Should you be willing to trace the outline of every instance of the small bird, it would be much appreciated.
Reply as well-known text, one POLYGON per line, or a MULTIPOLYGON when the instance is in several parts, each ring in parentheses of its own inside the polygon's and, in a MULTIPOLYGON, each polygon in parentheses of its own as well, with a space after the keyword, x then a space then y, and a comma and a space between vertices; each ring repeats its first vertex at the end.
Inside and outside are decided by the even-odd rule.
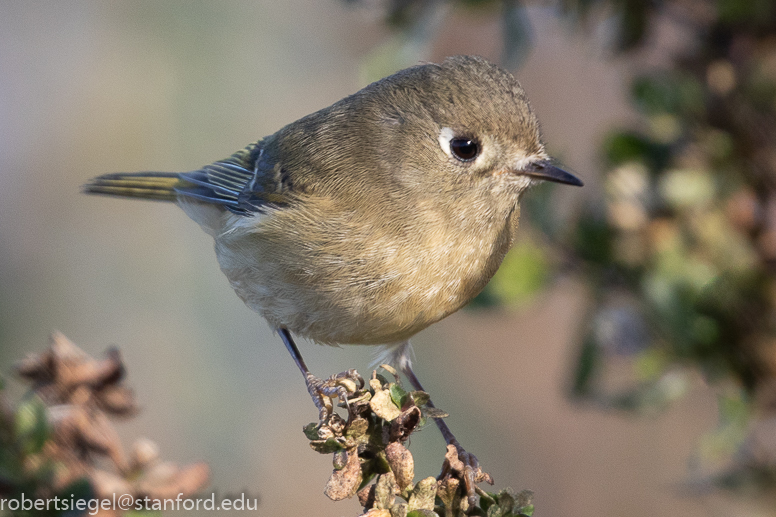
MULTIPOLYGON (((188 173, 114 173, 97 177, 83 187, 86 193, 174 201, 214 239, 219 265, 240 298, 277 330, 302 373, 323 421, 328 414, 322 399, 338 390, 309 373, 291 334, 329 345, 358 344, 386 346, 385 360, 400 368, 417 390, 422 388, 410 365, 410 337, 463 307, 483 289, 514 242, 519 218, 519 202, 526 189, 542 180, 582 186, 581 180, 553 165, 541 140, 539 125, 523 89, 511 74, 479 57, 454 56, 439 64, 424 64, 399 71, 236 152, 229 157, 188 173)), ((459 445, 443 421, 435 418, 449 444, 459 445)))

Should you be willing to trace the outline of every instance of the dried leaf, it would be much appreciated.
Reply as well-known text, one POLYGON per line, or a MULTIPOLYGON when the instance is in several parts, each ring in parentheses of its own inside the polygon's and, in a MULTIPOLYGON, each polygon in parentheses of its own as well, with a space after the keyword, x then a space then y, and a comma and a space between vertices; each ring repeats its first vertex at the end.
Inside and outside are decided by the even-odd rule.
POLYGON ((357 492, 357 496, 360 504, 365 510, 373 507, 375 498, 375 484, 370 484, 365 486, 357 492))
POLYGON ((397 483, 401 491, 412 484, 414 477, 414 460, 412 455, 408 449, 398 442, 392 442, 386 447, 385 452, 387 460, 395 477, 397 483))
POLYGON ((397 370, 390 365, 388 364, 381 364, 380 367, 393 375, 396 378, 397 382, 399 378, 397 370))
POLYGON ((459 489, 461 483, 459 479, 450 477, 446 477, 438 482, 436 485, 437 489, 436 496, 438 496, 446 509, 453 513, 460 508, 460 500, 466 498, 459 495, 459 489))
POLYGON ((315 440, 310 442, 310 445, 313 450, 322 454, 328 454, 337 452, 343 450, 343 446, 336 438, 330 438, 326 440, 315 440))
POLYGON ((130 416, 136 414, 139 409, 135 399, 134 393, 131 389, 121 386, 107 386, 96 393, 95 401, 102 410, 113 415, 120 416, 130 416))
POLYGON ((445 418, 449 416, 448 413, 435 407, 425 407, 423 411, 424 416, 428 418, 445 418))
POLYGON ((381 509, 389 509, 393 506, 396 496, 399 492, 399 487, 393 473, 389 472, 379 475, 375 484, 374 501, 374 507, 381 509))
POLYGON ((425 406, 429 402, 430 398, 429 394, 426 392, 417 390, 409 392, 409 395, 411 395, 414 401, 417 406, 425 406))
POLYGON ((369 423, 366 419, 359 417, 354 420, 349 424, 345 433, 346 436, 349 436, 357 439, 365 435, 368 431, 369 423))
POLYGON ((392 442, 397 441, 405 441, 418 426, 421 419, 421 412, 420 408, 412 404, 407 410, 401 412, 401 414, 392 422, 389 440, 392 442))
POLYGON ((407 503, 397 503, 390 509, 390 513, 391 517, 408 517, 407 503))
POLYGON ((389 422, 393 420, 401 414, 401 410, 393 403, 389 390, 382 390, 380 391, 376 391, 370 402, 370 407, 377 416, 389 422))
POLYGON ((437 495, 438 487, 436 479, 432 477, 428 477, 418 482, 415 487, 408 503, 408 512, 411 512, 415 510, 429 510, 433 511, 434 507, 434 502, 437 495))
POLYGON ((203 463, 197 463, 181 468, 170 462, 163 462, 155 465, 136 485, 136 496, 146 496, 161 499, 174 498, 182 492, 185 496, 193 494, 199 491, 207 485, 210 476, 209 467, 203 463))
POLYGON ((357 449, 348 450, 348 462, 344 468, 339 470, 334 470, 323 493, 332 500, 337 501, 349 498, 356 494, 357 489, 362 480, 362 476, 360 466, 360 461, 358 457, 357 449))
POLYGON ((343 469, 347 464, 349 456, 347 450, 339 450, 334 453, 332 461, 334 469, 339 470, 343 469))
POLYGON ((54 377, 53 355, 50 350, 40 354, 29 354, 23 359, 15 364, 14 369, 16 373, 20 376, 35 382, 50 382, 54 377))
POLYGON ((130 463, 132 471, 140 470, 150 465, 159 459, 159 446, 154 442, 145 438, 139 439, 133 444, 130 463))
POLYGON ((96 411, 94 414, 89 415, 87 419, 79 419, 79 427, 80 437, 83 442, 94 450, 108 455, 120 471, 124 472, 128 470, 128 465, 124 456, 119 437, 115 429, 104 414, 96 411))
POLYGON ((110 498, 115 494, 118 496, 132 493, 133 489, 128 481, 114 473, 98 469, 93 469, 88 477, 91 483, 96 495, 101 498, 106 499, 110 498))

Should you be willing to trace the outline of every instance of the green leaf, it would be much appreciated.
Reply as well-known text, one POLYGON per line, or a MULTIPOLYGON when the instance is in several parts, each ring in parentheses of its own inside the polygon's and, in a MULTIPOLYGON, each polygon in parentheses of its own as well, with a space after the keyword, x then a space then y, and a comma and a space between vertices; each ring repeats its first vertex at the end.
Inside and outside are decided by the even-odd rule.
POLYGON ((330 438, 324 441, 322 440, 311 441, 310 445, 313 450, 322 454, 327 454, 334 453, 345 449, 335 438, 330 438))
POLYGON ((604 154, 607 160, 608 165, 613 167, 629 161, 642 161, 650 153, 650 143, 644 136, 631 132, 621 132, 617 131, 609 135, 603 146, 604 154))
POLYGON ((397 407, 401 409, 406 399, 407 393, 401 386, 396 383, 392 383, 389 388, 391 397, 392 400, 397 407))
POLYGON ((753 24, 762 26, 768 24, 773 19, 774 11, 774 4, 772 0, 716 0, 718 15, 721 21, 731 24, 745 23, 748 22, 753 24))
POLYGON ((705 109, 705 97, 703 85, 694 77, 688 73, 673 72, 640 77, 634 80, 631 91, 636 106, 644 113, 650 115, 668 113, 687 116, 700 115, 705 109))
POLYGON ((545 250, 528 240, 523 240, 514 247, 505 257, 499 269, 487 287, 495 298, 502 304, 517 305, 523 305, 532 300, 537 293, 545 286, 549 277, 549 262, 545 250))
POLYGON ((431 510, 423 509, 414 510, 407 513, 407 517, 440 517, 437 513, 431 510))
POLYGON ((480 500, 479 505, 482 510, 486 512, 492 505, 496 504, 496 494, 485 492, 490 497, 481 496, 480 500))
POLYGON ((572 387, 572 395, 582 397, 589 395, 593 392, 594 385, 593 384, 599 369, 599 364, 601 360, 601 352, 597 344, 593 341, 592 337, 588 337, 582 344, 576 365, 572 387))
POLYGON ((16 436, 23 440, 25 451, 29 453, 37 453, 42 449, 50 434, 50 429, 47 420, 46 407, 42 400, 37 396, 32 396, 19 405, 15 415, 15 432, 16 436))
POLYGON ((516 497, 516 502, 515 506, 518 507, 515 511, 520 516, 532 517, 534 511, 533 498, 533 492, 530 490, 522 490, 516 497))
POLYGON ((319 424, 316 422, 314 422, 304 426, 303 431, 306 437, 310 440, 319 440, 320 438, 318 435, 319 424))
POLYGON ((430 400, 430 395, 423 391, 413 391, 408 393, 410 394, 415 402, 416 405, 420 407, 425 406, 430 400))
POLYGON ((619 50, 623 51, 632 49, 642 43, 647 29, 649 17, 649 6, 650 2, 645 0, 620 0, 620 12, 618 13, 619 25, 617 33, 617 45, 619 50))
POLYGON ((613 260, 613 245, 615 232, 605 219, 594 214, 589 213, 583 215, 578 224, 573 236, 573 245, 580 257, 584 260, 603 265, 610 265, 613 260))
POLYGON ((487 514, 486 512, 487 517, 506 517, 503 508, 502 508, 497 504, 495 504, 488 509, 487 514))

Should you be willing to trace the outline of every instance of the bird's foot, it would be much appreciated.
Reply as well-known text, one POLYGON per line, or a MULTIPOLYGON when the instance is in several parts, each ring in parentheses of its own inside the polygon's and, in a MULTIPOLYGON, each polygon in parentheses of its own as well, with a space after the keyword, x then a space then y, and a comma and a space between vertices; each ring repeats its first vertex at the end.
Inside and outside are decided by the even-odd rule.
POLYGON ((365 381, 355 369, 352 369, 332 376, 327 379, 319 379, 308 372, 305 376, 308 391, 319 411, 319 424, 322 425, 330 418, 333 413, 333 399, 338 397, 341 403, 348 405, 348 397, 355 394, 365 386, 365 381))
POLYGON ((456 440, 452 443, 447 445, 447 451, 441 474, 439 479, 443 481, 447 481, 453 478, 459 480, 466 494, 469 508, 474 508, 476 504, 476 494, 479 489, 476 484, 483 482, 493 485, 494 481, 490 475, 482 470, 476 457, 472 454, 464 450, 456 440))

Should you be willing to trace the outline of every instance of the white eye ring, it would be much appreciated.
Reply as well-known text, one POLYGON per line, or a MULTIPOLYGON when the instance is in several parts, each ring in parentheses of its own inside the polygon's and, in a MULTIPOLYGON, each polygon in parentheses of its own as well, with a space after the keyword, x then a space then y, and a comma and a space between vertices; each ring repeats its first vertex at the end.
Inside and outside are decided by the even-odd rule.
POLYGON ((441 130, 438 137, 438 141, 440 146, 443 151, 449 158, 453 158, 450 146, 450 142, 454 137, 455 135, 452 129, 448 127, 441 128, 441 130))
POLYGON ((456 135, 451 128, 445 127, 440 132, 438 139, 441 148, 449 158, 455 158, 458 162, 466 163, 476 161, 481 153, 481 145, 477 139, 470 136, 456 135))

